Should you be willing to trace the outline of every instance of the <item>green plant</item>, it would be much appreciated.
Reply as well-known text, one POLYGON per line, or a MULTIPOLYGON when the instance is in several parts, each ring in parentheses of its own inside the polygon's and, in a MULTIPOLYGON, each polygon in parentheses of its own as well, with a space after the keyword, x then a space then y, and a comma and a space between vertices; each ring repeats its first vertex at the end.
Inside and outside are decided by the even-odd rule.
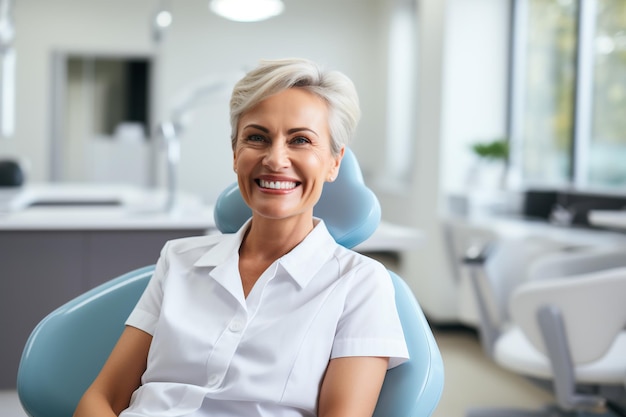
POLYGON ((501 139, 497 139, 489 142, 481 142, 472 144, 471 147, 472 151, 478 156, 483 159, 496 160, 507 160, 509 152, 509 147, 508 140, 505 138, 501 139))

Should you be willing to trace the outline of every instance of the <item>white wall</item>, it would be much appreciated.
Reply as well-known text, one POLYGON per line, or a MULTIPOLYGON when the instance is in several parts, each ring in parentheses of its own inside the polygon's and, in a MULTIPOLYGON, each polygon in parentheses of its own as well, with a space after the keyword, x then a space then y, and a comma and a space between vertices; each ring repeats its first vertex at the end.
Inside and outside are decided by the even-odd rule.
POLYGON ((467 153, 468 144, 480 138, 504 134, 505 127, 508 18, 508 3, 501 0, 419 0, 418 105, 416 112, 415 152, 412 182, 402 195, 380 192, 385 217, 420 229, 426 234, 427 242, 405 256, 406 264, 403 273, 429 317, 438 321, 453 321, 457 319, 458 287, 453 277, 444 239, 442 219, 445 209, 445 195, 463 185, 471 160, 467 153))
POLYGON ((16 92, 16 132, 13 138, 0 141, 0 156, 16 156, 27 159, 30 163, 29 181, 47 181, 49 174, 49 145, 51 121, 51 57, 53 50, 60 49, 88 52, 94 50, 109 52, 119 51, 128 52, 143 52, 152 50, 147 29, 147 17, 155 3, 151 0, 107 0, 80 1, 74 0, 20 0, 15 2, 16 47, 17 59, 16 92))
MULTIPOLYGON (((210 13, 207 0, 180 0, 171 2, 174 21, 159 48, 151 41, 150 18, 159 2, 155 0, 21 0, 16 3, 15 15, 17 34, 17 120, 15 138, 0 141, 0 156, 20 156, 31 161, 30 181, 45 181, 49 179, 49 146, 52 109, 50 105, 51 55, 54 50, 114 53, 156 53, 159 57, 160 66, 157 76, 157 117, 163 117, 172 98, 182 89, 199 78, 250 68, 262 58, 297 56, 311 58, 329 67, 343 71, 353 79, 360 93, 363 115, 358 137, 353 146, 366 170, 368 165, 375 164, 384 145, 379 139, 383 137, 386 102, 386 0, 286 0, 286 14, 264 22, 246 24, 227 21, 210 13)), ((183 137, 180 185, 182 189, 199 194, 209 201, 213 200, 224 186, 235 179, 231 167, 227 99, 219 96, 197 111, 195 120, 183 137)))
POLYGON ((461 192, 467 189, 466 176, 474 161, 474 156, 470 151, 471 143, 500 138, 506 136, 507 83, 509 12, 508 2, 500 0, 449 0, 446 28, 446 39, 443 94, 445 105, 442 122, 442 188, 448 192, 461 192))

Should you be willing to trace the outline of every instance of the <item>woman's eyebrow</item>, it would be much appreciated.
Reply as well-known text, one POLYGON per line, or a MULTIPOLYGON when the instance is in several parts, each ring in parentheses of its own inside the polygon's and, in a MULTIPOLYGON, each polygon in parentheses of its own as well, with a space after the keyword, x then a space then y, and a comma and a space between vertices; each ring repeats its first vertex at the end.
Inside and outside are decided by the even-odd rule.
MULTIPOLYGON (((287 131, 288 134, 294 134, 294 133, 306 131, 311 133, 318 137, 320 136, 313 130, 309 128, 303 127, 295 127, 297 128, 292 128, 287 131)), ((249 124, 245 126, 244 126, 242 130, 249 129, 251 129, 250 128, 259 130, 267 134, 270 132, 269 129, 261 125, 255 124, 249 124)))
POLYGON ((255 124, 249 124, 243 127, 244 130, 250 128, 251 128, 263 131, 265 133, 269 133, 269 129, 263 126, 255 124))
POLYGON ((315 131, 309 128, 303 127, 296 127, 298 128, 293 128, 288 130, 287 133, 290 134, 291 134, 304 131, 309 132, 315 135, 315 136, 319 136, 315 131))

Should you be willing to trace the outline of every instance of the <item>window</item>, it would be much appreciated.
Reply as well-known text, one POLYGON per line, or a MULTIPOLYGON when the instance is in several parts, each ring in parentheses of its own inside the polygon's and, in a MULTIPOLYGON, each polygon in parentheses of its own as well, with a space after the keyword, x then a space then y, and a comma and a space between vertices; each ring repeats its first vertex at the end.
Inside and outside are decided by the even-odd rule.
POLYGON ((405 183, 409 180, 411 165, 412 133, 415 129, 413 113, 415 106, 416 41, 417 37, 416 30, 416 2, 412 0, 393 0, 392 5, 389 37, 388 90, 388 107, 385 174, 390 183, 405 183))
POLYGON ((547 186, 622 190, 626 188, 626 2, 622 0, 515 0, 514 22, 510 131, 512 143, 511 169, 525 186, 547 186))
POLYGON ((596 27, 593 43, 594 50, 592 112, 592 121, 589 148, 589 167, 586 180, 590 185, 605 186, 619 186, 626 187, 626 0, 602 0, 597 2, 596 27))

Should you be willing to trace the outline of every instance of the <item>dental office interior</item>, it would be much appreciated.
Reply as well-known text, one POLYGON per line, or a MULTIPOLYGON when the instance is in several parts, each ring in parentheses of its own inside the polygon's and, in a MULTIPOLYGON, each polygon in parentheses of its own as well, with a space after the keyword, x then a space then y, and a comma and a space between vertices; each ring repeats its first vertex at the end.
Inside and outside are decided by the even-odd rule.
POLYGON ((166 239, 216 232, 211 209, 221 191, 236 179, 232 170, 228 108, 229 93, 237 78, 263 58, 306 57, 350 76, 359 93, 363 115, 352 147, 367 185, 375 192, 382 206, 382 221, 374 235, 355 249, 377 258, 409 284, 431 324, 445 363, 445 389, 433 416, 448 417, 578 412, 619 415, 626 377, 626 107, 626 1, 617 0, 283 0, 283 13, 257 22, 232 21, 216 14, 205 0, 1 0, 0 7, 1 78, 0 83, 0 416, 24 417, 15 389, 17 367, 27 337, 41 318, 70 299, 129 270, 154 263, 166 239), (556 342, 546 339, 534 307, 547 305, 558 311, 565 337, 556 342), (557 367, 554 357, 567 359, 557 367))

